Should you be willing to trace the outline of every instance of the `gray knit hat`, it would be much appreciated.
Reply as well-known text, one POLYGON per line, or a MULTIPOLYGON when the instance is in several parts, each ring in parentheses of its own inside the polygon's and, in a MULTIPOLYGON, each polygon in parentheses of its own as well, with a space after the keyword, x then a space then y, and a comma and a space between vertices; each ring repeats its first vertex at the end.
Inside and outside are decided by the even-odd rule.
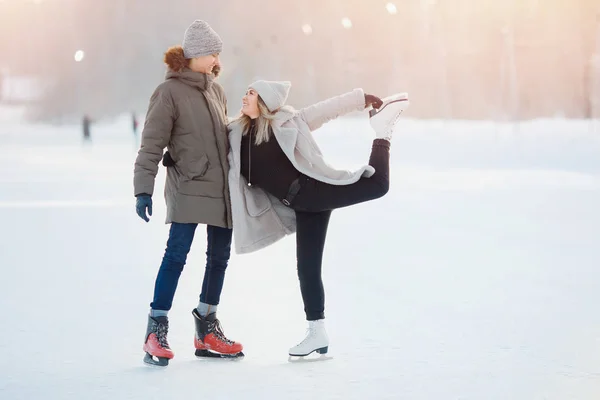
POLYGON ((217 33, 210 27, 208 23, 202 20, 195 20, 185 31, 184 37, 182 45, 184 53, 184 57, 188 59, 204 56, 221 52, 223 44, 221 39, 217 33))
POLYGON ((273 112, 285 105, 291 85, 290 81, 270 81, 260 80, 250 84, 249 87, 255 90, 261 98, 269 110, 269 111, 273 112))

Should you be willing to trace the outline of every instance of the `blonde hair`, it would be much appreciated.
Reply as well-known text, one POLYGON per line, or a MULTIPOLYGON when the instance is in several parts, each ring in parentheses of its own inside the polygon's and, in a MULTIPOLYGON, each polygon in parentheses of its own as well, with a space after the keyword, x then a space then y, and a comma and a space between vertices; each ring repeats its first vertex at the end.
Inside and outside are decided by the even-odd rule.
MULTIPOLYGON (((256 125, 255 144, 258 145, 264 142, 268 142, 272 133, 271 126, 272 121, 275 117, 275 112, 270 112, 262 99, 259 95, 257 103, 259 111, 259 115, 256 119, 256 125)), ((243 136, 248 135, 252 121, 252 119, 248 116, 242 113, 234 120, 241 122, 243 129, 243 136)))

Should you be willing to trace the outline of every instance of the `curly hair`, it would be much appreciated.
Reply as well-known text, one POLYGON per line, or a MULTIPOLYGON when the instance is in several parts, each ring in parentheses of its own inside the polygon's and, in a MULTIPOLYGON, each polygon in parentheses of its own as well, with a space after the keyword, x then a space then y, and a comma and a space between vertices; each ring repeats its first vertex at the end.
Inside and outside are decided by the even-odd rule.
MULTIPOLYGON (((170 47, 165 53, 164 56, 164 62, 172 71, 177 72, 181 72, 184 68, 189 66, 190 60, 185 58, 184 53, 182 46, 178 45, 170 47)), ((216 77, 218 76, 221 70, 220 65, 216 65, 212 70, 212 74, 216 77)))
POLYGON ((179 45, 170 47, 165 53, 164 56, 164 62, 171 70, 175 72, 179 72, 189 65, 189 59, 185 59, 184 52, 182 46, 179 45))

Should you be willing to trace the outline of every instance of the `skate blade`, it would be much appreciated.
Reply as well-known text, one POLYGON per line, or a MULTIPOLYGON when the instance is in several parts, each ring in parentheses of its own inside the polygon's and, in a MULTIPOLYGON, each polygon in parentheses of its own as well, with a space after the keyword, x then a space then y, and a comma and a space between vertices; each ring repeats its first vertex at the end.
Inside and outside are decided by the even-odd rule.
MULTIPOLYGON (((376 115, 384 109, 389 105, 394 103, 403 102, 408 102, 409 101, 407 93, 401 93, 399 94, 390 96, 381 100, 385 103, 384 104, 381 108, 378 109, 372 108, 369 112, 370 119, 376 115)), ((401 112, 404 111, 403 109, 401 112)))
POLYGON ((333 359, 333 356, 332 356, 325 354, 321 354, 317 357, 311 356, 310 355, 306 356, 301 356, 289 355, 288 362, 293 363, 302 363, 319 362, 331 360, 333 359))
POLYGON ((384 98, 381 100, 385 103, 383 104, 388 103, 396 101, 408 101, 409 97, 408 98, 408 93, 404 92, 402 93, 398 93, 384 98))
POLYGON ((143 362, 148 365, 154 367, 164 367, 168 366, 169 360, 168 358, 160 357, 155 357, 151 355, 148 352, 144 357, 143 362))
POLYGON ((321 355, 321 357, 323 357, 327 354, 328 350, 328 346, 326 346, 324 347, 318 348, 313 350, 308 353, 304 354, 295 354, 289 353, 289 356, 292 357, 304 357, 308 356, 313 353, 316 353, 321 355))
POLYGON ((232 354, 226 354, 213 352, 209 350, 203 350, 197 349, 195 352, 196 357, 201 359, 205 358, 212 359, 226 359, 237 360, 241 359, 245 356, 243 352, 232 354))

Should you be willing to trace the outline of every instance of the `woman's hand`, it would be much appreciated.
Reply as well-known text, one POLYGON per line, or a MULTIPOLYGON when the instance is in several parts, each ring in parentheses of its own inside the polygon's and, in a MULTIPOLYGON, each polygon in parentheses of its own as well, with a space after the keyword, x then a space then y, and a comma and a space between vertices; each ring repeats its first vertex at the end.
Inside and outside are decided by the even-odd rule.
POLYGON ((370 94, 366 94, 364 95, 365 99, 365 108, 372 106, 377 109, 381 107, 383 105, 383 101, 378 97, 370 94))

